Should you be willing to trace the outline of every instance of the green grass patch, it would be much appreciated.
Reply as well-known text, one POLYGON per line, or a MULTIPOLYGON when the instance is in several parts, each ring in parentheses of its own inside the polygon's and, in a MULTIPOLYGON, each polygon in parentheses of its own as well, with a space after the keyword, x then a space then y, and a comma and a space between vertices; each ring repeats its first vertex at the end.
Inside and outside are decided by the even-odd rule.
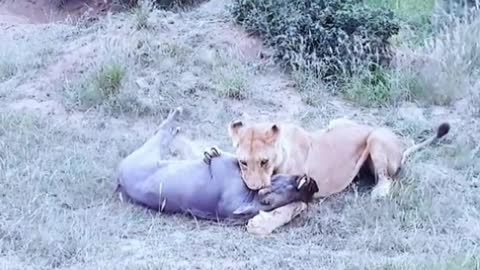
POLYGON ((445 259, 436 263, 412 264, 398 264, 392 263, 375 269, 379 270, 480 270, 480 260, 479 256, 468 256, 458 256, 445 259))
POLYGON ((121 64, 115 63, 109 63, 100 66, 95 70, 77 82, 71 83, 67 82, 64 88, 71 102, 75 105, 84 109, 88 109, 94 107, 110 102, 113 102, 120 93, 123 80, 125 76, 125 69, 121 64))
POLYGON ((410 45, 421 46, 423 41, 432 35, 433 31, 432 18, 435 8, 435 0, 415 1, 417 0, 364 0, 364 3, 368 6, 378 8, 384 8, 392 10, 400 19, 401 23, 401 29, 398 36, 393 40, 396 44, 400 43, 403 44, 407 43, 410 45))
POLYGON ((404 20, 413 24, 418 24, 422 22, 427 18, 430 18, 433 13, 435 5, 435 0, 426 0, 422 1, 412 0, 364 0, 364 3, 369 6, 379 8, 386 8, 391 10, 395 12, 398 16, 404 20))

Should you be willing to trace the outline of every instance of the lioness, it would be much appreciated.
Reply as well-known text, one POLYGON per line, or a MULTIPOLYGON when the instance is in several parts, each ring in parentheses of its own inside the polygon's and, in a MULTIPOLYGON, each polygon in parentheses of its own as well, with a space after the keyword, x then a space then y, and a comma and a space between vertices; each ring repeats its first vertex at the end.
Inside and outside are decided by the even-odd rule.
MULTIPOLYGON (((270 185, 270 178, 275 173, 298 174, 307 174, 317 181, 319 191, 315 197, 324 197, 341 191, 347 187, 358 173, 360 169, 366 162, 376 179, 376 184, 372 191, 372 198, 386 197, 389 193, 393 177, 410 154, 446 135, 451 127, 448 123, 443 123, 438 127, 435 135, 423 142, 406 149, 398 137, 388 128, 363 125, 347 119, 334 119, 325 130, 308 131, 301 127, 293 124, 260 123, 247 125, 238 120, 232 121, 228 127, 228 132, 233 144, 245 183, 251 189, 259 190, 270 185)), ((262 234, 269 233, 279 226, 287 222, 306 208, 299 202, 273 210, 270 217, 265 213, 250 220, 248 229, 253 233, 262 234)))

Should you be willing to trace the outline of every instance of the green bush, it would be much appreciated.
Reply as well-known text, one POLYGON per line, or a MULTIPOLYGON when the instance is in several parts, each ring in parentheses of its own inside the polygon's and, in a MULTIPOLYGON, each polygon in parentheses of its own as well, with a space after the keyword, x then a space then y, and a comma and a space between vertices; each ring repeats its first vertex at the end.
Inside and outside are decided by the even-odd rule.
POLYGON ((286 67, 295 70, 307 69, 325 81, 335 81, 353 74, 355 70, 366 66, 370 68, 380 65, 385 66, 390 62, 389 38, 399 32, 399 23, 393 12, 387 9, 372 8, 363 4, 361 0, 313 0, 309 1, 299 0, 234 0, 231 9, 235 22, 242 26, 247 32, 263 37, 267 45, 275 48, 275 58, 286 67))

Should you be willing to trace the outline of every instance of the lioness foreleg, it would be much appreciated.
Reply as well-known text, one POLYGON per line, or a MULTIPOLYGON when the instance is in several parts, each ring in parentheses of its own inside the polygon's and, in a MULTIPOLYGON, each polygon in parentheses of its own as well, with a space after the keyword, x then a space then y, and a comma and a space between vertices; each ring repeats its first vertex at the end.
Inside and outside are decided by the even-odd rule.
POLYGON ((284 206, 280 207, 268 212, 262 211, 257 215, 248 221, 247 226, 247 231, 252 234, 256 235, 263 236, 267 235, 271 233, 276 229, 288 223, 301 213, 307 208, 307 204, 303 202, 295 202, 284 206))

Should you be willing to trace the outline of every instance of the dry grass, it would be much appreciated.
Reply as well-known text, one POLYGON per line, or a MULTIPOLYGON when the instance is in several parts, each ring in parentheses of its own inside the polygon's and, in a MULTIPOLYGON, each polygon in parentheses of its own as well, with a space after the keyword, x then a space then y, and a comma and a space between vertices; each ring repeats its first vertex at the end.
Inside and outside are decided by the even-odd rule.
MULTIPOLYGON (((228 23, 222 0, 213 0, 189 12, 177 13, 155 10, 148 13, 147 27, 137 27, 143 21, 130 12, 107 17, 89 27, 54 24, 43 26, 15 27, 7 30, 0 48, 9 48, 9 57, 0 58, 0 67, 16 66, 0 84, 0 238, 0 269, 294 269, 300 264, 305 269, 480 269, 479 247, 480 239, 480 141, 476 135, 480 130, 478 120, 466 112, 437 106, 421 108, 411 104, 398 103, 395 108, 386 107, 370 110, 349 105, 326 93, 311 95, 310 88, 321 89, 321 85, 298 73, 291 79, 274 67, 264 66, 259 60, 242 55, 242 45, 246 40, 228 23), (436 124, 447 119, 452 121, 452 133, 441 143, 418 153, 410 160, 396 183, 391 197, 381 202, 370 201, 368 190, 350 188, 342 193, 312 204, 307 213, 267 238, 256 238, 246 233, 244 227, 230 227, 212 222, 199 221, 187 216, 158 215, 110 198, 114 187, 114 172, 119 160, 140 144, 155 128, 168 109, 179 105, 186 107, 183 127, 186 135, 202 146, 214 144, 231 151, 225 126, 232 119, 246 114, 256 120, 269 119, 301 122, 309 129, 322 127, 333 117, 347 115, 359 121, 390 126, 408 141, 427 137, 436 124), (49 101, 67 109, 64 113, 48 114, 43 106, 21 109, 14 105, 26 99, 34 99, 41 105, 49 101), (59 63, 65 72, 58 74, 59 63), (19 40, 9 38, 20 34, 19 40)), ((446 63, 449 58, 441 53, 439 44, 430 49, 438 59, 446 63)), ((460 44, 449 40, 439 38, 442 44, 460 44)))
POLYGON ((419 48, 402 48, 402 55, 399 55, 398 59, 400 63, 398 69, 401 73, 409 73, 413 75, 412 79, 416 81, 419 88, 411 92, 414 98, 426 101, 432 104, 448 105, 453 103, 467 95, 479 93, 476 84, 480 68, 480 58, 478 54, 480 43, 479 33, 480 19, 477 14, 473 14, 473 19, 466 21, 453 17, 449 17, 446 25, 441 26, 439 32, 433 37, 426 40, 423 46, 419 48))
POLYGON ((71 30, 61 25, 53 25, 45 27, 43 35, 37 35, 26 30, 25 36, 19 38, 19 33, 15 31, 5 31, 0 37, 0 82, 5 82, 12 79, 21 79, 29 76, 24 73, 31 73, 45 67, 51 61, 55 51, 59 49, 55 43, 62 40, 69 34, 71 30))
POLYGON ((465 100, 470 104, 471 112, 478 114, 478 98, 480 89, 477 83, 480 64, 479 52, 480 40, 480 17, 478 11, 464 11, 461 18, 457 13, 447 13, 439 7, 435 8, 433 1, 426 1, 418 7, 415 1, 381 1, 369 0, 366 4, 392 8, 404 19, 404 25, 400 32, 394 39, 395 49, 394 66, 390 68, 383 68, 374 73, 367 72, 363 69, 356 70, 352 80, 340 89, 346 98, 355 102, 360 105, 373 107, 378 106, 398 105, 405 101, 412 101, 419 102, 423 105, 452 105, 465 100))

